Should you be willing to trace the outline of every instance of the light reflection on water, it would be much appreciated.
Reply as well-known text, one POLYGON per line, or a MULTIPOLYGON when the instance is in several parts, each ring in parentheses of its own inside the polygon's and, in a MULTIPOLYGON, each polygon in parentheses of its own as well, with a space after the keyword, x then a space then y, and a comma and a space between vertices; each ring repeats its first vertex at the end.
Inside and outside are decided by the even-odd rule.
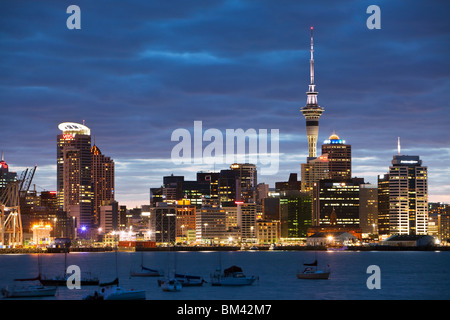
MULTIPOLYGON (((219 252, 147 252, 141 253, 117 252, 118 270, 121 286, 128 289, 145 289, 147 300, 276 300, 374 299, 450 299, 450 275, 448 266, 450 265, 450 252, 324 252, 296 251, 255 251, 219 252), (208 282, 201 287, 188 287, 177 293, 163 292, 157 284, 157 278, 129 278, 130 271, 139 267, 142 257, 145 266, 168 272, 174 271, 202 276, 209 282, 209 275, 218 267, 220 261, 223 268, 233 265, 241 266, 245 274, 259 276, 259 281, 252 286, 244 287, 214 287, 208 282), (330 265, 332 273, 329 280, 313 281, 296 279, 296 272, 302 268, 303 263, 312 262, 317 255, 320 265, 330 265), (379 265, 381 272, 381 290, 369 290, 365 284, 369 276, 366 272, 369 265, 379 265)), ((101 282, 107 282, 116 278, 116 257, 114 252, 86 253, 73 253, 67 254, 67 265, 77 264, 83 271, 98 275, 101 282)), ((13 284, 13 278, 27 278, 36 276, 38 272, 38 254, 0 255, 0 288, 13 284)), ((62 273, 64 269, 64 254, 41 254, 42 273, 50 276, 62 273)), ((59 287, 56 297, 37 299, 80 300, 83 296, 94 291, 97 287, 85 286, 78 290, 59 287)))

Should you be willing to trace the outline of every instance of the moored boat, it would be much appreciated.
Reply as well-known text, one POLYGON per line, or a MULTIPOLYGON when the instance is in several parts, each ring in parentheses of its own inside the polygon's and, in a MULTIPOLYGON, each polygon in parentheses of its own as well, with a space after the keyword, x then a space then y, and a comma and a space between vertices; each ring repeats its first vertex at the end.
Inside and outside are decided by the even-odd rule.
POLYGON ((328 279, 330 274, 330 272, 329 268, 326 270, 322 270, 317 268, 318 264, 317 258, 313 263, 308 263, 303 265, 306 267, 303 271, 299 272, 297 272, 297 278, 300 279, 309 279, 313 280, 328 279))
POLYGON ((259 278, 255 276, 247 276, 243 273, 241 268, 237 266, 231 266, 223 271, 223 274, 219 268, 216 272, 211 275, 211 284, 214 286, 242 286, 251 285, 259 278))
POLYGON ((12 298, 33 297, 42 297, 55 296, 57 288, 56 286, 52 287, 48 287, 40 285, 31 285, 27 286, 15 286, 3 288, 1 291, 5 298, 12 298))
POLYGON ((161 281, 161 287, 163 291, 172 292, 176 292, 181 290, 182 286, 181 282, 174 278, 171 278, 161 281))

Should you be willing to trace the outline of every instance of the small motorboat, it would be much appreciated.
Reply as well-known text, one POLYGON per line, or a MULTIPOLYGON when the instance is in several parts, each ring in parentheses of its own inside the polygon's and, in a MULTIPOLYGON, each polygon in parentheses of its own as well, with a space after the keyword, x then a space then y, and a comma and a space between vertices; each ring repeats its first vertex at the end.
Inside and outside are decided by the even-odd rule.
POLYGON ((305 264, 303 265, 307 267, 302 271, 297 273, 297 278, 300 279, 309 279, 313 280, 328 279, 330 274, 330 272, 329 268, 326 270, 322 270, 317 268, 318 264, 317 259, 312 263, 305 264))
POLYGON ((160 282, 161 287, 163 291, 171 292, 175 292, 180 291, 182 287, 182 283, 178 281, 178 280, 174 278, 169 278, 171 279, 167 279, 160 282))
POLYGON ((214 286, 242 286, 251 285, 259 278, 255 276, 247 276, 243 273, 241 268, 237 266, 232 266, 226 269, 225 268, 223 274, 219 268, 215 273, 211 275, 211 284, 214 286))
POLYGON ((99 291, 94 291, 94 293, 83 297, 83 300, 146 300, 146 290, 137 290, 129 289, 131 290, 124 289, 119 286, 109 286, 101 288, 99 291))
POLYGON ((5 298, 11 298, 34 297, 44 297, 55 296, 57 288, 56 286, 48 287, 40 285, 19 286, 15 286, 3 288, 1 291, 5 298))

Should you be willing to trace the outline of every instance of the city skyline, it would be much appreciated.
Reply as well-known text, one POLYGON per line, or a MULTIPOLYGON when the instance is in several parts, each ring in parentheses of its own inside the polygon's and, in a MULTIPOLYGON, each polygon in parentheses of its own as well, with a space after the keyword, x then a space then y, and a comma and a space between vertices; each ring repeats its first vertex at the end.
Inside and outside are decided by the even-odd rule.
POLYGON ((172 4, 136 1, 127 6, 118 2, 79 2, 82 18, 82 30, 67 30, 65 22, 69 15, 64 11, 69 4, 57 5, 46 2, 25 5, 7 1, 2 9, 0 44, 4 47, 0 67, 5 76, 0 83, 2 141, 0 145, 10 169, 19 173, 27 167, 38 166, 34 180, 38 190, 56 190, 55 140, 60 122, 86 122, 99 148, 114 160, 116 165, 116 201, 131 207, 149 203, 149 188, 161 186, 163 176, 182 175, 193 181, 198 171, 229 169, 230 164, 216 165, 174 165, 169 157, 172 149, 171 133, 178 128, 192 130, 195 120, 203 121, 204 128, 231 129, 280 129, 280 169, 277 175, 258 176, 258 182, 266 182, 273 188, 276 181, 287 181, 290 173, 300 173, 300 164, 306 161, 308 150, 304 120, 299 110, 305 104, 310 72, 310 26, 314 26, 315 83, 325 110, 320 120, 318 149, 333 132, 352 145, 352 175, 376 185, 378 176, 388 171, 392 157, 397 153, 397 138, 401 139, 403 155, 419 155, 429 170, 429 202, 450 202, 450 170, 447 164, 450 148, 445 138, 450 117, 446 111, 449 95, 449 23, 443 8, 429 6, 423 1, 406 6, 379 0, 382 16, 380 31, 366 28, 367 4, 350 1, 345 4, 323 1, 324 6, 286 1, 281 6, 269 1, 254 3, 242 1, 200 1, 172 4))

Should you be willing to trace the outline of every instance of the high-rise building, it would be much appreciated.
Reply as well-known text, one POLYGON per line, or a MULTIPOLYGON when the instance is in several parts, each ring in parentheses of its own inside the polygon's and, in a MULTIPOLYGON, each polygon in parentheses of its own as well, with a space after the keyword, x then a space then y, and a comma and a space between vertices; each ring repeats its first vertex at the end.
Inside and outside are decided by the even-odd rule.
POLYGON ((68 122, 64 122, 57 127, 63 132, 57 136, 57 190, 58 206, 66 212, 69 217, 73 219, 74 226, 77 230, 76 235, 82 238, 87 238, 96 235, 100 222, 99 206, 112 204, 114 200, 114 163, 110 158, 103 155, 97 146, 91 146, 91 138, 90 129, 83 124, 68 122))
POLYGON ((176 240, 176 227, 177 209, 176 205, 169 204, 160 202, 156 204, 156 207, 149 208, 151 209, 150 217, 150 221, 151 239, 159 243, 174 243, 176 240))
MULTIPOLYGON (((110 205, 114 202, 115 196, 114 189, 115 191, 114 170, 114 161, 109 157, 103 155, 98 147, 95 145, 91 148, 92 158, 92 176, 93 198, 93 214, 94 224, 98 225, 102 223, 99 218, 100 206, 106 206, 110 205)), ((115 221, 115 228, 117 228, 117 221, 115 221)))
POLYGON ((392 165, 389 169, 389 232, 392 236, 393 234, 404 235, 426 235, 428 231, 428 190, 427 167, 422 166, 422 161, 418 156, 400 155, 393 156, 392 165))
POLYGON ((378 222, 377 226, 378 230, 378 234, 385 240, 390 234, 389 219, 389 173, 384 175, 378 175, 378 184, 377 188, 378 198, 378 222))
POLYGON ((360 227, 363 233, 370 234, 377 234, 378 216, 378 191, 377 186, 368 183, 366 184, 361 184, 359 191, 359 211, 360 227))
POLYGON ((309 89, 307 93, 307 105, 300 109, 306 120, 306 127, 308 143, 308 151, 309 158, 317 158, 317 142, 319 127, 319 119, 324 111, 324 109, 318 105, 317 96, 318 92, 316 92, 315 87, 314 71, 313 42, 313 27, 311 27, 311 37, 310 60, 310 80, 309 89))
POLYGON ((240 229, 241 237, 242 241, 247 242, 256 242, 256 225, 257 207, 255 203, 250 203, 238 202, 237 218, 238 226, 240 229))
POLYGON ((360 185, 365 183, 363 178, 351 178, 353 179, 335 181, 331 179, 325 179, 318 182, 313 191, 313 218, 314 226, 335 225, 346 227, 359 227, 359 197, 360 185))
POLYGON ((327 154, 329 171, 329 179, 340 180, 338 179, 345 180, 351 178, 351 145, 345 143, 345 140, 340 139, 334 132, 328 139, 329 140, 325 140, 322 146, 322 154, 327 154))
POLYGON ((237 194, 237 200, 246 202, 256 202, 257 173, 256 165, 247 163, 241 164, 235 163, 230 166, 230 170, 237 172, 237 176, 239 180, 237 194))
POLYGON ((297 190, 280 191, 280 202, 281 238, 303 238, 307 236, 307 230, 312 224, 311 218, 312 216, 312 208, 311 197, 309 193, 301 192, 297 190))
POLYGON ((324 154, 317 158, 308 158, 308 163, 301 163, 301 192, 312 192, 313 188, 320 180, 329 178, 329 170, 328 155, 324 154))
POLYGON ((13 182, 17 180, 17 175, 15 172, 11 172, 10 173, 8 164, 4 161, 3 152, 2 150, 0 165, 0 194, 2 191, 6 186, 9 182, 13 182))

